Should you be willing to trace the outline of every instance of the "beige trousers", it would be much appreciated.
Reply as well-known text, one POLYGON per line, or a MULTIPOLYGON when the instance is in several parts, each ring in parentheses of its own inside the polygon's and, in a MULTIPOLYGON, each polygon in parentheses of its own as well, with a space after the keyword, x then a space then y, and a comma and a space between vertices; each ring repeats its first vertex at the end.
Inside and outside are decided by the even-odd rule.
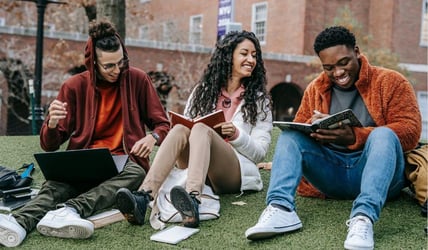
POLYGON ((231 145, 227 142, 212 129, 204 124, 200 123, 196 123, 191 129, 179 124, 175 125, 170 131, 162 143, 157 152, 150 169, 143 182, 139 190, 152 191, 151 195, 156 198, 158 191, 174 166, 183 169, 188 167, 188 175, 186 183, 186 191, 190 192, 195 191, 201 194, 205 183, 211 186, 213 190, 216 194, 227 193, 236 193, 240 191, 241 181, 240 166, 239 161, 231 145))

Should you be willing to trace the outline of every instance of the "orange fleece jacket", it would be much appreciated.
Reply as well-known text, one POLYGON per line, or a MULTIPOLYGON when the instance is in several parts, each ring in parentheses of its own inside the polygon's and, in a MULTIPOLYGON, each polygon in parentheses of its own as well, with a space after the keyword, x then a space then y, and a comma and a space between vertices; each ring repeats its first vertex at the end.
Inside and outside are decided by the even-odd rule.
MULTIPOLYGON (((361 66, 358 80, 355 84, 372 118, 377 126, 386 126, 393 130, 397 135, 402 145, 403 151, 407 151, 416 147, 420 139, 422 126, 421 121, 421 116, 413 87, 407 79, 399 73, 395 71, 370 65, 366 57, 361 54, 361 66)), ((301 122, 310 123, 311 118, 314 110, 318 110, 323 113, 329 113, 329 109, 331 100, 331 92, 332 84, 326 74, 323 72, 309 84, 304 93, 301 104, 294 120, 296 122, 301 122)), ((353 130, 357 141, 352 145, 347 146, 352 150, 361 150, 374 127, 354 127, 353 130)))
MULTIPOLYGON (((372 118, 377 126, 385 126, 393 130, 398 137, 402 145, 403 151, 408 151, 416 147, 420 139, 422 126, 421 117, 413 87, 407 79, 399 73, 395 71, 370 65, 366 57, 361 54, 361 66, 358 79, 355 84, 372 118)), ((323 72, 309 84, 304 93, 301 104, 294 120, 296 122, 310 123, 314 110, 318 110, 324 113, 329 113, 329 109, 331 100, 331 92, 332 84, 326 74, 323 72)), ((355 143, 347 147, 351 150, 362 150, 370 133, 375 127, 354 127, 353 129, 356 139, 355 143)), ((297 191, 299 195, 308 196, 323 197, 318 191, 303 179, 297 191)))

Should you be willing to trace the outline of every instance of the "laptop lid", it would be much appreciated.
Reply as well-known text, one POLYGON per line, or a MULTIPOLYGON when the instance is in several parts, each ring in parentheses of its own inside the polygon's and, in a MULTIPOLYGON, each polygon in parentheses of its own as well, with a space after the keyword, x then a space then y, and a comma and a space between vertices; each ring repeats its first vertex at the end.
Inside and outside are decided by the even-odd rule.
POLYGON ((72 150, 49 152, 35 153, 34 156, 46 180, 50 180, 69 183, 77 183, 98 184, 115 176, 122 171, 128 159, 128 155, 112 155, 108 148, 95 148, 93 149, 88 149, 72 150))

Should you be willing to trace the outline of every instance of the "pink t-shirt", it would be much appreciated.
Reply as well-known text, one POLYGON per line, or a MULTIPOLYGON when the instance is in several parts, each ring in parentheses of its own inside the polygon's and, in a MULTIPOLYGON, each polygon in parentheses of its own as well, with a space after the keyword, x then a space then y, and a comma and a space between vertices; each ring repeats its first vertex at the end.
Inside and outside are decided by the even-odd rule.
MULTIPOLYGON (((230 121, 232 118, 238 106, 242 100, 241 95, 245 90, 244 86, 242 85, 229 96, 228 92, 223 88, 221 90, 221 94, 218 99, 216 106, 216 110, 223 110, 225 117, 225 121, 230 121)), ((237 128, 235 134, 231 137, 228 139, 231 140, 237 138, 239 134, 239 130, 237 128)))

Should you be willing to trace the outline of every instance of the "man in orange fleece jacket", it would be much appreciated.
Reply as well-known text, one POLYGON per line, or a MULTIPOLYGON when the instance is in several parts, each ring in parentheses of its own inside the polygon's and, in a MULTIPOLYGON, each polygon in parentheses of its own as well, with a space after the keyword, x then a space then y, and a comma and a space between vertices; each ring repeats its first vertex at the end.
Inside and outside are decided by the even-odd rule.
POLYGON ((346 223, 349 228, 347 237, 344 243, 345 249, 374 249, 373 225, 379 218, 380 212, 387 199, 398 195, 405 184, 403 152, 414 148, 420 139, 421 131, 421 116, 412 86, 400 73, 391 70, 370 65, 366 57, 360 53, 353 34, 344 27, 334 26, 324 30, 315 38, 314 49, 323 65, 323 72, 307 86, 294 122, 311 123, 318 119, 345 109, 352 109, 364 127, 351 127, 341 123, 337 129, 319 129, 309 135, 293 130, 283 130, 278 139, 273 160, 270 182, 266 200, 267 206, 256 225, 248 229, 245 234, 248 239, 257 240, 300 229, 303 225, 295 211, 294 197, 297 187, 302 176, 325 195, 332 198, 354 200, 349 219, 346 223))

